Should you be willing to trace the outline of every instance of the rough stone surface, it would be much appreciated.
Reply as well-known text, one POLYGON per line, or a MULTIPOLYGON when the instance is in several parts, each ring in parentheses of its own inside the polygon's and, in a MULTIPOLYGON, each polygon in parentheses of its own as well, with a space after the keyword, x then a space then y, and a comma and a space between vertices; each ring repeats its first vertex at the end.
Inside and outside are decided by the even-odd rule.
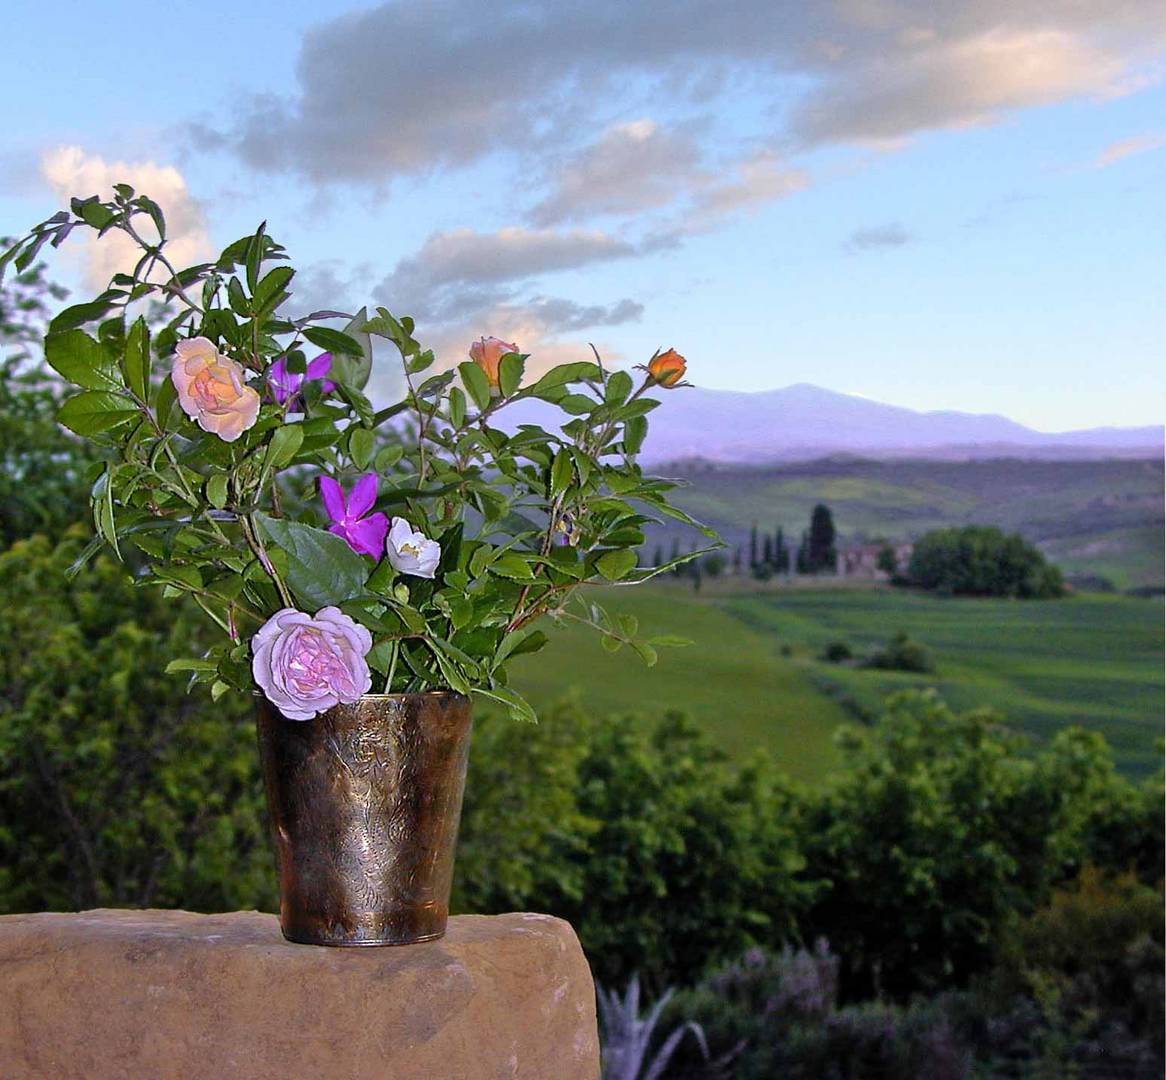
POLYGON ((251 911, 208 916, 179 911, 97 911, 0 917, 0 1075, 7 1080, 138 1078, 142 1080, 248 1080, 314 1078, 401 1080, 595 1080, 599 1072, 593 985, 588 966, 570 925, 548 916, 529 914, 451 917, 446 938, 414 946, 344 949, 297 945, 282 940, 276 917, 251 911))

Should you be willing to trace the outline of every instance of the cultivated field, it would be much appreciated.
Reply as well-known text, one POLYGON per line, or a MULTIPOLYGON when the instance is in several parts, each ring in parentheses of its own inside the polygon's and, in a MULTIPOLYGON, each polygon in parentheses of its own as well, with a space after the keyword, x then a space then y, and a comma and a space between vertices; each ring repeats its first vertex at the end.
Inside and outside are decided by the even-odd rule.
POLYGON ((515 681, 537 704, 550 702, 572 686, 596 710, 656 712, 674 707, 695 716, 735 757, 763 747, 794 776, 814 780, 837 760, 829 737, 838 724, 876 710, 883 696, 904 687, 934 687, 957 709, 990 704, 1014 726, 1040 741, 1070 723, 1104 732, 1123 771, 1142 776, 1156 768, 1163 715, 1163 611, 1161 601, 1092 595, 1047 602, 941 599, 884 588, 754 586, 743 581, 711 582, 696 595, 685 582, 607 590, 596 598, 611 610, 637 615, 643 633, 680 633, 695 640, 692 648, 661 650, 660 664, 648 670, 631 654, 606 655, 595 636, 574 627, 515 669, 515 681), (824 644, 842 639, 861 657, 901 628, 934 650, 938 666, 934 675, 912 675, 835 665, 817 659, 824 644))

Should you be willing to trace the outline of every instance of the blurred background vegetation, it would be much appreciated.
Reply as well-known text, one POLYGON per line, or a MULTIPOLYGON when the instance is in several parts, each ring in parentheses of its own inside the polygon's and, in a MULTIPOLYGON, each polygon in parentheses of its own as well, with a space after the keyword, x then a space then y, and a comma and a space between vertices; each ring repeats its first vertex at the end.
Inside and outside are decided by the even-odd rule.
MULTIPOLYGON (((693 1039, 683 1043, 664 1076, 1161 1076, 1163 975, 1163 782, 1154 734, 1161 711, 1161 605, 1103 594, 1062 600, 946 599, 909 590, 784 587, 725 574, 725 563, 701 583, 686 578, 614 598, 614 609, 698 642, 651 671, 565 636, 519 676, 543 709, 539 726, 518 725, 485 709, 477 716, 455 884, 455 911, 544 910, 572 921, 601 984, 620 988, 637 972, 650 999, 675 986, 662 1028, 698 1020, 716 1069, 693 1039)), ((57 294, 35 267, 0 295, 0 641, 0 912, 131 906, 273 910, 277 901, 249 703, 227 697, 215 705, 162 672, 170 657, 196 655, 210 642, 205 620, 177 599, 135 586, 129 569, 102 555, 73 577, 67 572, 88 540, 89 452, 53 423, 57 392, 36 362, 37 325, 57 294)))

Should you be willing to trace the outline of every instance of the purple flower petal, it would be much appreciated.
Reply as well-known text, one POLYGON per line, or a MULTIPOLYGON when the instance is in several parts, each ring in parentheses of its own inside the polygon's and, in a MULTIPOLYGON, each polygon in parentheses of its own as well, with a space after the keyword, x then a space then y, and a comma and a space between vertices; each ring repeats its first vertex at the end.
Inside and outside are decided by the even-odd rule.
POLYGON ((337 523, 344 522, 347 516, 345 506, 345 499, 343 491, 338 482, 329 476, 320 476, 319 481, 320 494, 326 510, 331 520, 337 523))
POLYGON ((371 472, 362 475, 355 483, 349 493, 347 501, 347 514, 350 519, 356 519, 362 517, 371 510, 376 500, 377 488, 377 475, 371 472))
POLYGON ((318 356, 307 365, 306 374, 306 379, 320 379, 327 375, 330 371, 332 363, 332 357, 330 353, 325 353, 318 356))
POLYGON ((359 553, 379 558, 384 549, 385 540, 389 527, 388 519, 385 514, 378 512, 362 520, 348 524, 346 538, 350 546, 359 553))

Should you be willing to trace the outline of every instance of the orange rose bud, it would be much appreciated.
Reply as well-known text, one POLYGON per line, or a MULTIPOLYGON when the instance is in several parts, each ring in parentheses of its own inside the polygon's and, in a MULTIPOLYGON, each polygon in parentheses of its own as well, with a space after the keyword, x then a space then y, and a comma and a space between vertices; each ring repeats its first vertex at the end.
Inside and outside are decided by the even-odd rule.
POLYGON ((510 352, 518 352, 518 346, 495 337, 484 337, 472 344, 469 351, 470 358, 485 374, 491 389, 498 390, 500 381, 499 370, 501 357, 510 352))
POLYGON ((665 352, 657 355, 648 363, 648 370, 656 383, 666 388, 670 388, 676 385, 683 377, 686 371, 686 359, 671 348, 665 352))

